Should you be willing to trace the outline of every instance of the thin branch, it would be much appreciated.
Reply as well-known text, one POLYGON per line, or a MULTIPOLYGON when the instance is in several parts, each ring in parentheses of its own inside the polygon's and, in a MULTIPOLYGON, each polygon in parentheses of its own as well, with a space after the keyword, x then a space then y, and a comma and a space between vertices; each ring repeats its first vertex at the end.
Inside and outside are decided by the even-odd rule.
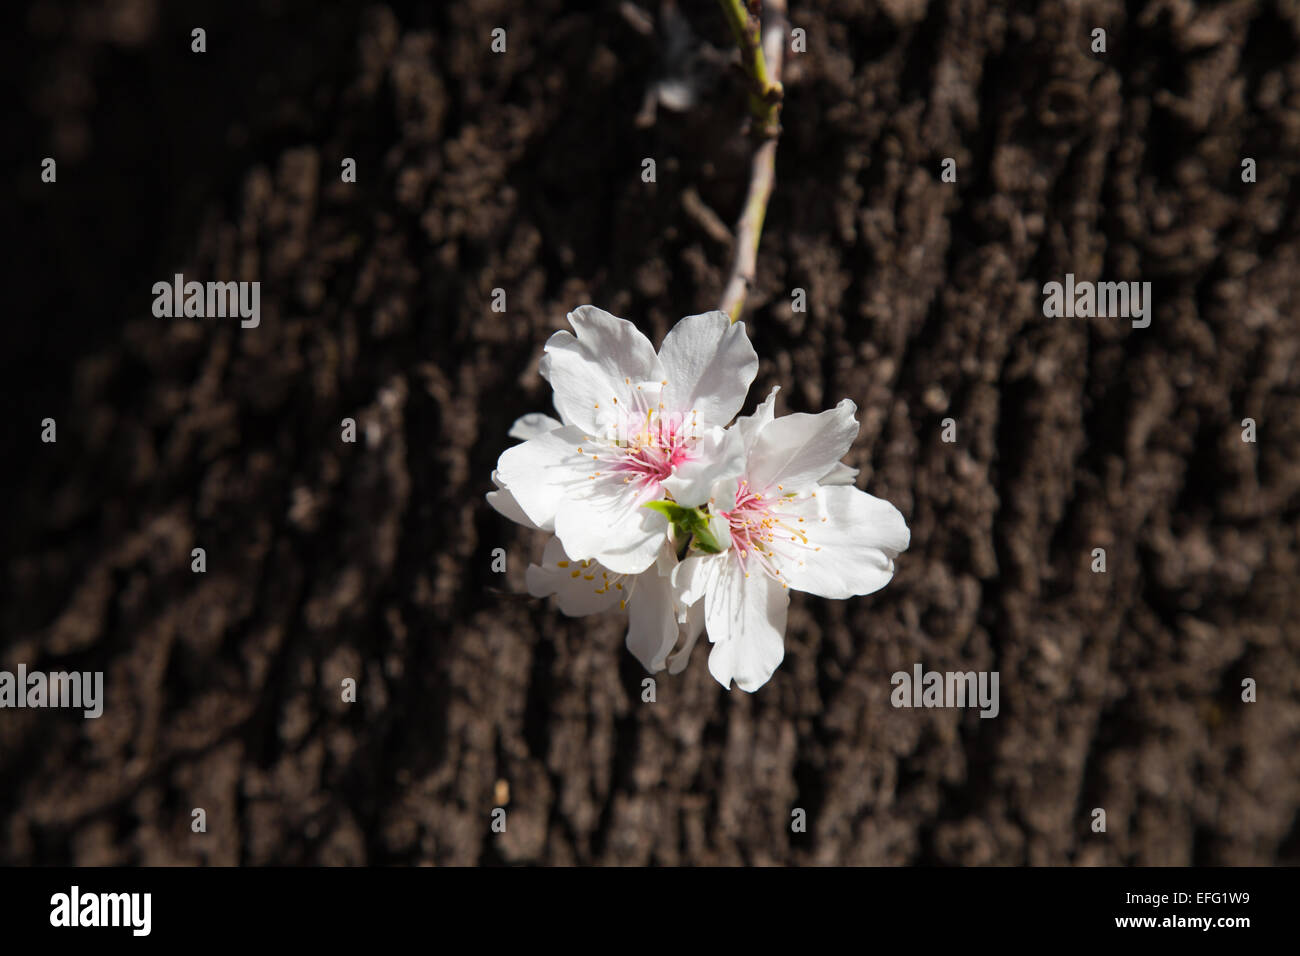
POLYGON ((716 213, 704 203, 695 188, 691 186, 683 190, 681 200, 684 211, 709 237, 725 248, 731 246, 733 239, 732 232, 716 213))
POLYGON ((755 277, 757 252, 764 220, 775 177, 775 158, 783 91, 780 80, 786 29, 786 0, 768 0, 766 22, 760 26, 758 13, 762 0, 748 0, 748 7, 740 0, 719 0, 741 51, 741 61, 750 86, 750 107, 757 133, 762 137, 751 160, 750 182, 742 215, 737 225, 732 265, 720 308, 736 322, 742 313, 747 292, 755 277))
POLYGON ((755 278, 757 251, 766 210, 774 182, 776 139, 767 139, 755 151, 751 164, 751 179, 743 213, 737 225, 735 245, 729 279, 723 293, 720 309, 728 314, 733 323, 740 318, 748 290, 755 278))

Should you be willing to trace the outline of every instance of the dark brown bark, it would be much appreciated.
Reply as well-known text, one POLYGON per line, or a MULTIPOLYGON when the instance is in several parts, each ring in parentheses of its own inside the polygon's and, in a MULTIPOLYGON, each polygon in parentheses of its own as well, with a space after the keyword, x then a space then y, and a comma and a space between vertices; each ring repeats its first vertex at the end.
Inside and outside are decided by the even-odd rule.
MULTIPOLYGON (((859 485, 900 505, 914 542, 885 592, 840 603, 794 597, 783 666, 756 696, 723 692, 707 674, 704 646, 681 677, 661 676, 651 705, 616 618, 573 621, 517 592, 541 538, 501 520, 482 500, 514 417, 551 408, 536 366, 544 340, 584 301, 633 319, 656 341, 678 317, 716 304, 728 258, 680 202, 690 188, 727 223, 736 220, 747 177, 742 85, 698 55, 684 66, 607 4, 471 2, 331 13, 304 2, 273 18, 215 4, 199 16, 139 2, 115 17, 76 3, 52 26, 34 13, 18 60, 29 89, 14 174, 23 242, 7 326, 3 665, 105 670, 109 704, 97 722, 54 711, 0 711, 0 862, 371 863, 1300 863, 1300 509, 1300 268, 1295 181, 1300 150, 1300 23, 1274 3, 1170 4, 794 3, 809 51, 787 57, 779 169, 745 318, 763 363, 751 402, 779 383, 783 411, 820 410, 847 396, 860 406, 859 485), (153 318, 150 285, 173 276, 262 281, 262 324, 153 318), (891 708, 889 675, 920 661, 933 670, 999 670, 1001 714, 891 708), (1043 317, 1041 286, 1065 276, 1154 283, 1153 323, 1043 317), (639 130, 633 122, 646 88, 663 69, 693 71, 699 105, 639 130), (499 780, 509 784, 508 831, 490 833, 499 780), (60 156, 58 185, 37 182, 42 155, 60 156), (39 443, 39 419, 57 418, 58 445, 39 443), (189 52, 192 26, 206 25, 209 53, 189 52), (339 182, 342 158, 357 158, 358 183, 339 182), (1108 30, 1108 53, 1089 52, 1092 28, 1108 30), (488 49, 495 26, 509 30, 506 55, 488 49), (342 418, 357 419, 359 442, 340 443, 342 418), (193 807, 207 809, 208 833, 190 833, 193 807), (189 571, 194 546, 207 549, 207 574, 189 571), (1092 548, 1106 548, 1108 573, 1090 572, 1092 548), (790 833, 794 807, 808 811, 807 834, 790 833), (1092 808, 1107 809, 1107 833, 1090 832, 1092 808), (356 705, 339 700, 345 676, 359 683, 356 705), (958 183, 940 181, 943 158, 957 159, 958 183), (490 571, 495 547, 508 551, 508 574, 490 571), (656 158, 658 182, 641 182, 642 158, 656 158), (1258 703, 1240 701, 1245 677, 1258 681, 1258 703), (1240 180, 1246 156, 1258 160, 1258 183, 1240 180), (1258 422, 1258 443, 1241 442, 1243 418, 1258 422), (808 312, 791 311, 791 289, 806 289, 808 312), (506 289, 508 312, 491 312, 492 289, 506 289)), ((696 32, 725 49, 727 29, 713 4, 682 5, 696 32)))

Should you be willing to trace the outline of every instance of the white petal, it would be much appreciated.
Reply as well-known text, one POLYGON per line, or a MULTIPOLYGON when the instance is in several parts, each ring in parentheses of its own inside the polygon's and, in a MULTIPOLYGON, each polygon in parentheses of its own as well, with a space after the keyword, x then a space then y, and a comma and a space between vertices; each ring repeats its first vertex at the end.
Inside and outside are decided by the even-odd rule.
POLYGON ((661 544, 654 566, 657 573, 671 580, 679 562, 675 550, 666 537, 661 544))
POLYGON ((577 451, 587 434, 575 427, 562 427, 507 449, 499 458, 497 471, 499 478, 527 517, 539 527, 552 529, 560 503, 576 491, 586 493, 592 471, 590 458, 577 451))
POLYGON ((910 532, 902 515, 894 505, 849 486, 820 487, 815 495, 792 500, 779 511, 783 525, 801 530, 807 535, 807 545, 797 541, 779 542, 778 553, 790 555, 798 560, 781 561, 782 576, 790 587, 824 597, 838 599, 871 593, 885 586, 893 576, 895 558, 910 545, 910 532))
POLYGON ((636 574, 646 570, 654 563, 667 534, 668 522, 662 514, 642 506, 642 499, 632 485, 597 480, 589 483, 586 488, 575 488, 560 504, 556 512, 555 529, 567 552, 575 558, 596 560, 612 571, 624 574, 636 574))
POLYGON ((720 552, 724 552, 730 548, 732 540, 730 524, 727 518, 720 514, 711 514, 708 520, 708 529, 712 534, 718 546, 720 552))
POLYGON ((670 674, 675 675, 680 673, 688 664, 690 655, 704 627, 705 619, 705 611, 702 605, 697 604, 688 610, 683 626, 684 642, 681 648, 672 654, 668 659, 668 669, 670 674))
POLYGON ((661 482, 677 503, 690 508, 702 504, 710 497, 714 483, 719 480, 738 477, 745 467, 745 453, 743 436, 734 429, 714 427, 707 430, 693 447, 691 459, 675 467, 672 474, 661 482))
POLYGON ((546 544, 542 565, 531 564, 525 573, 529 593, 535 597, 555 595, 561 611, 568 616, 583 616, 611 609, 627 596, 626 589, 620 590, 609 572, 594 563, 587 567, 569 559, 558 539, 553 537, 546 544))
POLYGON ((664 401, 670 411, 685 414, 696 412, 701 425, 727 425, 740 410, 758 369, 758 357, 747 336, 743 322, 732 323, 726 313, 714 311, 684 318, 667 333, 659 353, 665 380, 664 401))
POLYGON ((747 455, 762 428, 774 419, 774 408, 776 396, 781 386, 774 386, 766 398, 751 415, 740 418, 734 426, 742 434, 747 455))
POLYGON ((541 373, 554 388, 554 403, 562 418, 594 435, 602 434, 607 417, 601 415, 601 409, 609 410, 617 400, 631 409, 637 384, 645 380, 663 379, 662 367, 651 343, 632 323, 591 306, 582 306, 567 316, 577 335, 562 330, 553 334, 547 343, 541 365, 541 373))
POLYGON ((781 485, 784 493, 800 491, 814 484, 834 466, 848 451, 858 432, 858 424, 854 418, 857 406, 846 398, 833 409, 817 414, 798 413, 777 418, 762 428, 749 454, 747 477, 751 490, 765 494, 781 485))
POLYGON ((512 493, 504 485, 499 477, 499 473, 495 469, 492 474, 492 479, 498 490, 486 493, 486 499, 491 507, 505 517, 524 526, 540 530, 552 530, 542 529, 525 514, 512 493))
POLYGON ((509 436, 525 441, 545 434, 561 427, 562 422, 542 413, 529 413, 517 419, 508 432, 509 436))
POLYGON ((819 483, 823 485, 853 485, 859 473, 859 469, 851 467, 841 462, 837 462, 825 475, 820 478, 819 483))
POLYGON ((731 511, 735 506, 739 490, 740 481, 738 477, 730 477, 718 481, 713 485, 708 502, 710 512, 731 511))
POLYGON ((664 669, 667 656, 678 638, 678 627, 673 601, 673 592, 669 577, 658 572, 657 568, 653 568, 636 577, 632 595, 628 602, 629 626, 626 638, 627 647, 649 672, 655 673, 664 669))
POLYGON ((755 568, 747 575, 733 559, 705 596, 706 625, 713 646, 709 659, 710 673, 727 689, 733 679, 741 690, 753 692, 764 684, 783 660, 784 652, 783 642, 789 599, 788 589, 755 568))
POLYGON ((672 580, 677 593, 677 601, 684 606, 689 607, 696 604, 711 587, 728 561, 732 560, 726 552, 713 555, 692 555, 681 562, 673 572, 672 580))

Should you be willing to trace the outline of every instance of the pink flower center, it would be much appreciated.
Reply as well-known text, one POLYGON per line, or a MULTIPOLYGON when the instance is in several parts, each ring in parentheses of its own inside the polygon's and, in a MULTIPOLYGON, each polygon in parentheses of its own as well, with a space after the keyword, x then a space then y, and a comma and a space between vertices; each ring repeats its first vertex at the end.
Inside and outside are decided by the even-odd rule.
POLYGON ((602 440, 590 437, 578 451, 590 457, 595 469, 589 478, 598 482, 607 481, 632 486, 637 493, 636 505, 662 497, 661 482, 672 475, 677 467, 695 459, 696 424, 693 412, 688 421, 681 416, 665 414, 663 405, 630 412, 610 428, 608 436, 602 440))
POLYGON ((734 506, 731 510, 718 512, 728 521, 732 542, 732 555, 747 575, 751 560, 760 569, 786 586, 779 565, 791 561, 802 564, 797 552, 801 550, 821 550, 811 546, 803 526, 805 518, 779 514, 792 499, 786 496, 766 497, 751 490, 747 482, 742 480, 739 485, 734 506))
POLYGON ((672 475, 674 468, 691 459, 686 438, 676 429, 660 425, 652 432, 637 436, 632 443, 624 448, 624 457, 612 466, 613 471, 622 473, 633 480, 659 482, 672 475))

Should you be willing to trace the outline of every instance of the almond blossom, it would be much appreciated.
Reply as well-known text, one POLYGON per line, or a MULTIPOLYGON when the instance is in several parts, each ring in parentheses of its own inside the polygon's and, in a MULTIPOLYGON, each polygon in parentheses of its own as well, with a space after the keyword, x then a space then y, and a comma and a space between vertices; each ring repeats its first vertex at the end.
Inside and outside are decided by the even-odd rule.
POLYGON ((586 305, 568 316, 576 334, 557 332, 547 343, 540 370, 553 387, 558 419, 542 414, 525 415, 509 431, 522 442, 501 455, 487 500, 498 512, 521 524, 552 533, 540 563, 527 569, 528 592, 537 597, 555 596, 561 612, 574 617, 614 610, 628 613, 627 647, 650 672, 680 673, 706 627, 712 647, 707 666, 719 684, 752 692, 767 682, 782 660, 790 588, 836 599, 872 593, 892 580, 895 559, 911 543, 907 524, 894 505, 854 488, 857 471, 841 462, 858 433, 855 404, 847 399, 826 413, 774 416, 776 388, 752 415, 734 421, 757 370, 757 358, 742 325, 718 311, 684 318, 668 333, 658 354, 633 324, 586 305))
MULTIPOLYGON (((614 610, 626 612, 630 621, 625 644, 649 672, 656 673, 672 663, 676 674, 686 665, 685 656, 669 660, 668 655, 679 639, 679 621, 686 626, 687 644, 693 645, 703 626, 703 613, 691 613, 676 602, 671 577, 678 558, 669 536, 665 535, 654 565, 639 574, 615 573, 591 559, 575 560, 569 557, 557 537, 549 538, 540 564, 530 564, 525 575, 530 595, 541 598, 555 596, 561 612, 574 618, 614 610)), ((486 496, 490 505, 505 517, 536 530, 548 530, 537 525, 524 512, 496 470, 491 476, 497 488, 486 496)), ((508 435, 526 441, 563 427, 561 422, 543 414, 533 413, 516 420, 508 435)))
POLYGON ((650 673, 663 670, 679 635, 679 616, 685 619, 686 609, 677 607, 671 580, 677 562, 676 553, 665 536, 654 565, 639 574, 618 574, 592 560, 572 560, 556 536, 547 542, 541 565, 531 564, 525 572, 529 593, 535 597, 555 596, 561 612, 574 617, 615 610, 628 612, 627 647, 650 673))
POLYGON ((593 561, 618 574, 640 574, 657 561, 668 530, 667 518, 643 505, 667 498, 686 506, 702 504, 719 478, 739 472, 741 443, 725 428, 742 406, 759 364, 742 322, 733 324, 722 311, 688 316, 672 327, 657 354, 648 339, 631 323, 592 306, 583 306, 568 315, 575 334, 557 331, 547 343, 539 371, 552 384, 559 421, 549 420, 525 441, 501 454, 494 478, 501 492, 493 503, 514 508, 532 524, 554 532, 570 560, 593 561))
MULTIPOLYGON (((742 438, 745 463, 739 475, 716 481, 707 504, 711 515, 726 521, 725 547, 713 554, 691 554, 673 572, 679 602, 691 609, 703 599, 705 625, 712 645, 708 663, 711 674, 726 688, 733 682, 749 693, 764 685, 783 659, 785 628, 790 588, 836 599, 869 594, 885 586, 894 575, 894 559, 909 546, 910 533, 901 513, 890 503, 852 487, 855 472, 840 462, 859 432, 854 403, 846 399, 834 409, 817 414, 794 414, 773 418, 774 391, 755 414, 739 421, 734 428, 742 438)), ((678 656, 689 654, 693 638, 678 656)))

